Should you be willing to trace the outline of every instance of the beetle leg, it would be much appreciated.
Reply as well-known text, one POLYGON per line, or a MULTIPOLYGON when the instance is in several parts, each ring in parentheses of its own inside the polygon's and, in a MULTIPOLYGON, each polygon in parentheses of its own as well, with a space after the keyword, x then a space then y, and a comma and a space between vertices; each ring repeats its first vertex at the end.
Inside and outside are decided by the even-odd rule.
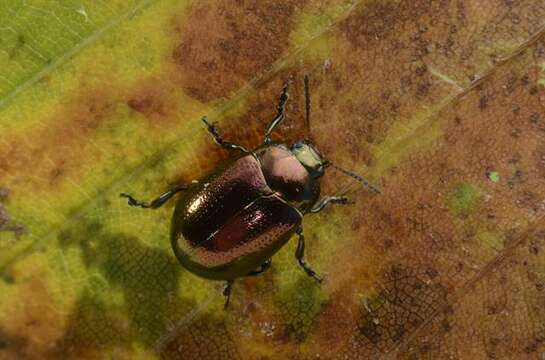
POLYGON ((309 265, 304 261, 304 252, 305 248, 304 237, 302 228, 298 228, 296 231, 299 237, 296 252, 296 257, 300 265, 306 273, 309 276, 315 279, 318 283, 322 283, 322 278, 317 275, 315 271, 311 269, 309 265))
POLYGON ((268 259, 262 264, 260 268, 247 274, 246 276, 254 276, 259 275, 263 273, 269 269, 271 265, 271 259, 268 259))
POLYGON ((224 141, 221 136, 216 126, 208 121, 208 119, 206 116, 202 118, 202 120, 205 124, 207 127, 208 132, 211 134, 215 142, 222 147, 226 149, 233 150, 239 150, 244 152, 248 152, 245 148, 239 145, 232 143, 224 141))
POLYGON ((285 115, 285 105, 288 99, 288 86, 289 85, 285 84, 282 91, 277 108, 277 113, 269 125, 265 133, 264 143, 267 144, 272 143, 271 134, 275 127, 284 119, 285 115))
POLYGON ((177 193, 181 191, 185 190, 189 187, 185 184, 181 184, 173 188, 162 194, 157 198, 152 201, 151 203, 143 202, 136 200, 132 196, 125 193, 121 193, 120 196, 123 197, 128 198, 128 205, 135 207, 138 207, 155 209, 159 208, 177 193))
POLYGON ((317 213, 321 211, 329 204, 340 204, 344 205, 346 204, 350 204, 354 203, 348 198, 343 196, 327 196, 323 198, 322 198, 315 206, 311 208, 309 212, 312 213, 317 213))
POLYGON ((232 280, 228 280, 225 284, 223 291, 223 294, 225 298, 224 309, 227 309, 229 304, 230 297, 232 286, 234 281, 232 280))

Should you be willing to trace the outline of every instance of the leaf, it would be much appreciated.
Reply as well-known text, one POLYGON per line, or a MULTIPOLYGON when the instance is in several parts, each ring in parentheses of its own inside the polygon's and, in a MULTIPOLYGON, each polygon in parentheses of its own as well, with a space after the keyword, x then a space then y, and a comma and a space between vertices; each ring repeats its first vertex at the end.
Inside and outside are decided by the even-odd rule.
POLYGON ((327 1, 195 2, 161 1, 57 2, 8 0, 0 3, 0 333, 0 358, 304 358, 536 358, 545 351, 544 282, 545 209, 544 162, 545 6, 538 1, 327 1), (283 83, 291 84, 287 117, 274 136, 291 142, 304 136, 303 74, 311 75, 312 135, 321 152, 337 164, 363 174, 380 187, 382 195, 368 194, 349 178, 330 170, 323 182, 323 193, 350 195, 355 205, 333 207, 305 220, 306 260, 327 279, 320 288, 304 275, 294 259, 295 243, 289 243, 274 257, 272 269, 261 277, 236 281, 229 311, 222 311, 221 285, 187 273, 176 261, 167 241, 173 203, 155 211, 130 208, 117 195, 124 191, 149 200, 176 182, 197 179, 230 155, 215 146, 198 120, 205 114, 217 123, 225 137, 246 147, 257 146, 272 115, 283 83))

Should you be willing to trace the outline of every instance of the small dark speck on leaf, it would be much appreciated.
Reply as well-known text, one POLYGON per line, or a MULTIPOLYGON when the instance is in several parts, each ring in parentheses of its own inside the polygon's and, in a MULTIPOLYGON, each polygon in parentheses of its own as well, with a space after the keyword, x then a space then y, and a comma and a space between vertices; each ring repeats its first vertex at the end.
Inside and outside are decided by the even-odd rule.
POLYGON ((1 187, 0 188, 0 202, 2 202, 6 200, 9 195, 9 189, 1 187))
POLYGON ((481 96, 479 100, 479 109, 482 111, 486 109, 488 105, 488 98, 485 96, 481 96))
POLYGON ((13 223, 9 214, 7 210, 3 204, 7 199, 9 195, 9 190, 0 186, 0 232, 13 232, 16 238, 18 239, 26 232, 25 227, 19 224, 13 223))

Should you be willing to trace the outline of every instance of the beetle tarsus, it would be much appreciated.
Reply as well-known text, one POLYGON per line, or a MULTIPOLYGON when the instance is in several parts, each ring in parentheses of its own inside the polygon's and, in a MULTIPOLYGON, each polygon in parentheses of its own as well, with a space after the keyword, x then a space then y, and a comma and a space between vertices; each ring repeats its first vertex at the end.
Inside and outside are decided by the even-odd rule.
POLYGON ((277 108, 277 113, 269 125, 265 133, 264 144, 268 144, 272 142, 271 134, 275 127, 284 119, 285 115, 285 106, 287 101, 289 97, 288 92, 288 84, 286 83, 283 88, 280 96, 279 101, 277 108))
POLYGON ((121 193, 120 196, 120 197, 124 197, 128 199, 128 205, 133 207, 152 208, 152 206, 150 203, 144 202, 139 201, 134 198, 130 195, 125 193, 121 193))
POLYGON ((304 257, 304 252, 305 248, 304 237, 302 228, 299 228, 296 232, 299 236, 297 248, 296 253, 296 257, 300 265, 303 269, 307 275, 311 277, 319 283, 322 283, 323 279, 305 262, 304 257))
POLYGON ((125 193, 121 193, 119 197, 124 197, 128 199, 128 205, 135 207, 147 208, 156 209, 160 207, 164 204, 177 193, 187 189, 187 187, 184 183, 173 188, 162 194, 157 198, 150 203, 139 201, 134 198, 130 195, 125 193))
POLYGON ((222 147, 229 150, 239 150, 244 152, 248 152, 245 148, 239 145, 232 143, 224 141, 220 134, 218 129, 217 128, 214 124, 209 122, 207 117, 206 116, 202 118, 202 120, 205 124, 207 128, 207 130, 212 136, 215 142, 222 147))
POLYGON ((223 290, 223 295, 225 298, 224 309, 227 309, 229 305, 230 298, 233 282, 233 280, 230 280, 226 282, 226 283, 223 290))
POLYGON ((355 203, 348 198, 349 197, 341 196, 327 196, 323 198, 315 205, 315 206, 311 208, 309 212, 312 213, 317 213, 321 211, 329 204, 339 204, 344 205, 351 204, 355 203))

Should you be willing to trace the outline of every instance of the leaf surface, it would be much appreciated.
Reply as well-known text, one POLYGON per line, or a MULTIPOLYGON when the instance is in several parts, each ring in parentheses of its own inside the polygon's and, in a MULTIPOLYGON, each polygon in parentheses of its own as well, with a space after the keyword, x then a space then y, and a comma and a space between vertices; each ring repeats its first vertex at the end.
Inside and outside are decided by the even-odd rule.
POLYGON ((134 1, 56 2, 3 0, 0 4, 0 224, 0 358, 185 358, 189 359, 336 358, 535 358, 545 352, 545 256, 545 114, 545 5, 538 1, 268 1, 252 2, 134 1), (155 211, 130 208, 118 193, 125 192, 150 200, 175 183, 198 179, 230 156, 212 142, 199 120, 204 114, 217 123, 225 137, 248 148, 257 146, 276 110, 277 99, 285 81, 291 86, 287 116, 273 136, 291 142, 305 136, 303 75, 311 76, 312 136, 320 151, 334 163, 367 176, 383 193, 372 195, 332 168, 323 180, 323 194, 347 194, 356 204, 333 207, 305 219, 306 259, 327 281, 318 287, 299 269, 294 256, 296 245, 292 240, 273 259, 273 267, 264 276, 236 281, 229 311, 222 311, 221 284, 198 278, 180 267, 170 249, 168 234, 174 201, 155 211))

